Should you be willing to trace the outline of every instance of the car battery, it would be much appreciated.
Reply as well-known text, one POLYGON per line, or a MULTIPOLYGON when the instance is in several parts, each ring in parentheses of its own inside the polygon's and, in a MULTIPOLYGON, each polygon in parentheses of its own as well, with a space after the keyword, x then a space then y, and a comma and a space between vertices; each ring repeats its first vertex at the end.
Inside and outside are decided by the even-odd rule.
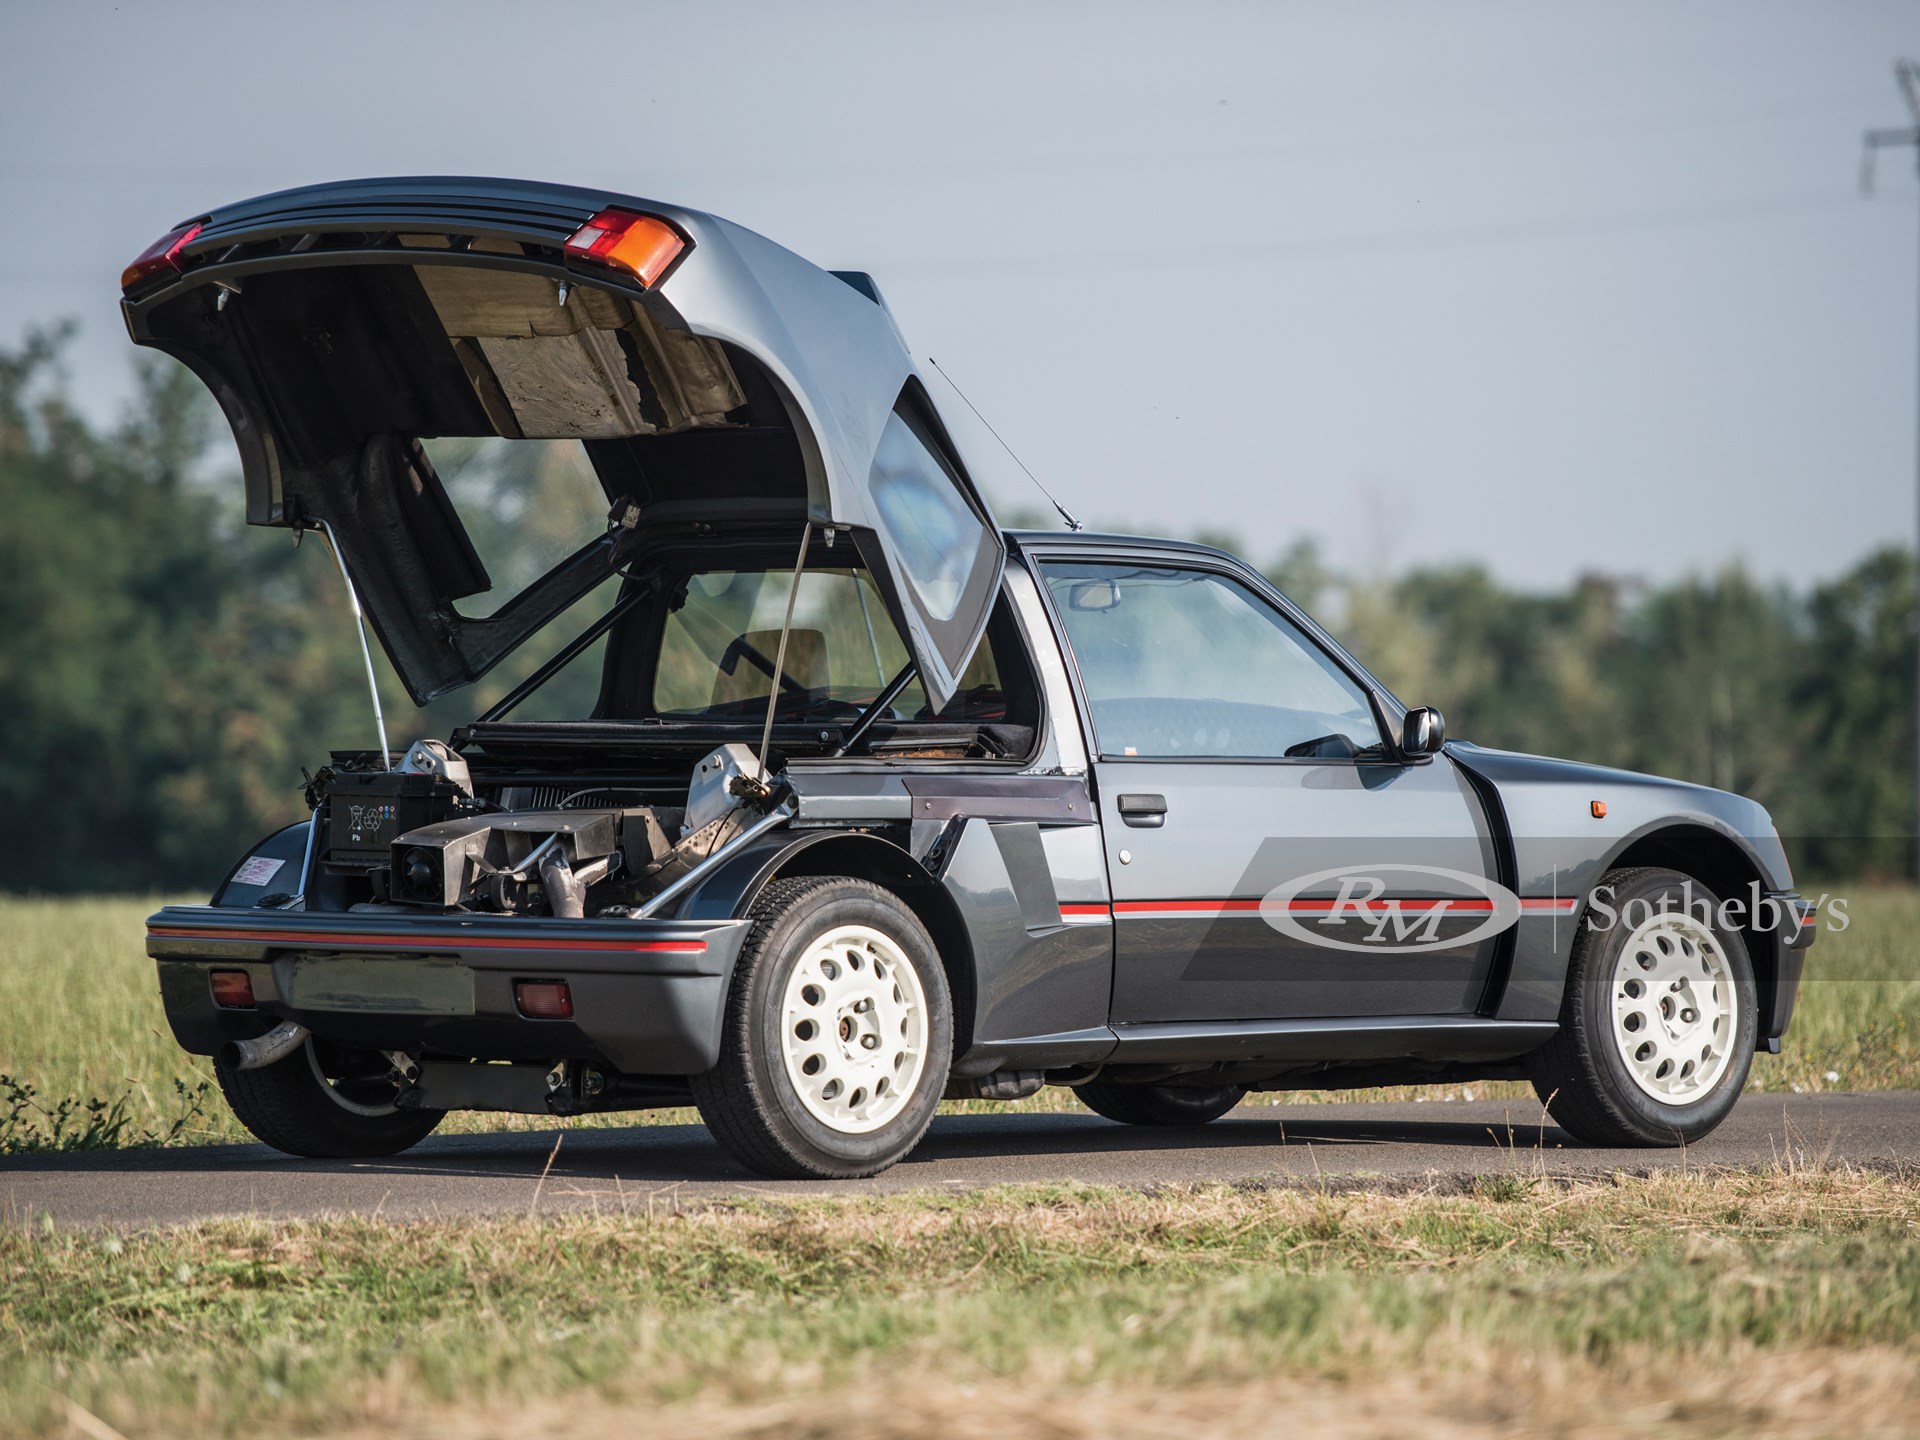
POLYGON ((431 773, 389 772, 336 772, 328 799, 328 846, 325 859, 331 867, 363 870, 389 864, 391 843, 400 835, 451 818, 459 812, 464 793, 452 780, 431 773))

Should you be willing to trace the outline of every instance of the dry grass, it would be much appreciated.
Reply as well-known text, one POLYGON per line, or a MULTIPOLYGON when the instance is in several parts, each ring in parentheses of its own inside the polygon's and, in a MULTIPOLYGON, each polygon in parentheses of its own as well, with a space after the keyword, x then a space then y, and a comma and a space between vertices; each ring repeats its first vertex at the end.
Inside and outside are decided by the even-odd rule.
POLYGON ((1820 1350, 1797 1353, 1785 1381, 1773 1356, 1745 1355, 1703 1375, 1691 1364, 1675 1365, 1656 1355, 1636 1356, 1631 1377, 1577 1360, 1543 1363, 1510 1351, 1479 1354, 1445 1374, 1369 1375, 1363 1383, 1342 1379, 1263 1380, 1171 1390, 1132 1384, 1081 1386, 1028 1377, 959 1384, 937 1373, 868 1377, 838 1393, 809 1391, 748 1406, 691 1401, 662 1412, 598 1398, 507 1409, 455 1407, 419 1414, 400 1404, 374 1421, 314 1431, 333 1440, 384 1440, 400 1431, 428 1440, 513 1437, 517 1440, 623 1440, 636 1434, 730 1440, 801 1436, 837 1440, 999 1440, 1035 1435, 1052 1440, 1163 1440, 1170 1435, 1202 1435, 1214 1440, 1356 1440, 1360 1437, 1417 1437, 1421 1440, 1482 1440, 1550 1435, 1566 1440, 1615 1440, 1621 1436, 1790 1436, 1797 1440, 1889 1440, 1920 1435, 1920 1391, 1911 1354, 1878 1348, 1859 1352, 1820 1350))
POLYGON ((0 1237, 0 1433, 60 1434, 73 1404, 129 1437, 238 1433, 513 1435, 648 1433, 720 1435, 1147 1435, 1175 1427, 1210 1434, 1769 1433, 1920 1434, 1920 1178, 1808 1168, 1401 1194, 1225 1187, 1138 1192, 1052 1187, 469 1223, 223 1222, 123 1237, 18 1230, 0 1237))

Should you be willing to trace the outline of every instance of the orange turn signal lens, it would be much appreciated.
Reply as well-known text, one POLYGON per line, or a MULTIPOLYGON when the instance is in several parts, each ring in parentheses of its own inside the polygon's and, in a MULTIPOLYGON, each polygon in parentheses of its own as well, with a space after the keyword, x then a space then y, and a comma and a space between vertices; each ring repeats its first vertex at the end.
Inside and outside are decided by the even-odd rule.
POLYGON ((611 208, 599 212, 568 239, 564 250, 569 257, 616 266, 634 275, 644 287, 653 287, 686 249, 689 243, 667 223, 652 216, 611 208))
POLYGON ((1607 807, 1605 801, 1595 800, 1590 803, 1590 814, 1597 819, 1606 817, 1607 807))

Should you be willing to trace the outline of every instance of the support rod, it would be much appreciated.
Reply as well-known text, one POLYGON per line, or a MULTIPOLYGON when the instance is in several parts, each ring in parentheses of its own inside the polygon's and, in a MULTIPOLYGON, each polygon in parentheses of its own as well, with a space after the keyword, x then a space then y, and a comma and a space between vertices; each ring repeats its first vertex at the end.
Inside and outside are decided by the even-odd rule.
POLYGON ((847 756, 918 674, 917 664, 910 659, 855 721, 833 754, 833 759, 847 756))
POLYGON ((762 787, 767 785, 767 760, 780 690, 780 682, 785 673, 784 665, 797 595, 811 538, 812 523, 809 519, 805 525, 789 588, 782 628, 776 653, 762 740, 758 756, 758 773, 754 778, 762 787))
POLYGON ((345 585, 358 632, 363 655, 384 767, 391 770, 392 761, 378 689, 376 672, 372 661, 363 612, 355 587, 345 565, 344 558, 330 523, 321 518, 317 522, 326 533, 331 550, 345 585))

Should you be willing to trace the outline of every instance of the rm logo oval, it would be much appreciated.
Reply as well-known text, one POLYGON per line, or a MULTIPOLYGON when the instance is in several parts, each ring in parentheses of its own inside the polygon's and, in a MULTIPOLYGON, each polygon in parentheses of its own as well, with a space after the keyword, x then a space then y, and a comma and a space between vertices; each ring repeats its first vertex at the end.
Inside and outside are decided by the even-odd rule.
POLYGON ((1279 933, 1318 947, 1361 953, 1411 955, 1469 947, 1514 925, 1522 912, 1517 894, 1485 876, 1443 867, 1410 864, 1356 865, 1329 868, 1282 883, 1262 897, 1259 914, 1279 933), (1441 936, 1442 929, 1454 930, 1463 918, 1478 921, 1468 930, 1441 936), (1416 889, 1430 893, 1422 898, 1406 894, 1416 889))

